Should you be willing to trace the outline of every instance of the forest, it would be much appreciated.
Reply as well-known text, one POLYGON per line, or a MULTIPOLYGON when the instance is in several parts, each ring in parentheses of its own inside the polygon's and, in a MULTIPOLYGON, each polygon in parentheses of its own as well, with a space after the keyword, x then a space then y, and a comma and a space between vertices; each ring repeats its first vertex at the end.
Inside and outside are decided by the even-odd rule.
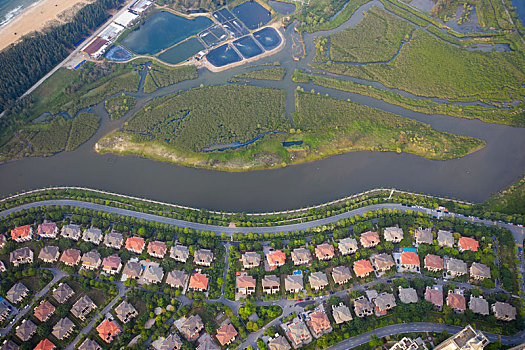
POLYGON ((105 107, 110 117, 110 119, 114 120, 119 119, 135 106, 136 102, 135 98, 130 96, 126 96, 123 92, 121 95, 113 97, 105 101, 105 107))
MULTIPOLYGON (((0 77, 0 110, 4 110, 11 106, 27 90, 56 65, 63 60, 80 40, 100 25, 109 17, 108 10, 116 8, 123 4, 125 0, 99 0, 87 5, 78 12, 69 23, 50 28, 44 32, 40 32, 26 36, 18 43, 0 52, 0 69, 2 73, 0 77)), ((11 118, 2 118, 0 128, 4 129, 14 122, 11 118)))

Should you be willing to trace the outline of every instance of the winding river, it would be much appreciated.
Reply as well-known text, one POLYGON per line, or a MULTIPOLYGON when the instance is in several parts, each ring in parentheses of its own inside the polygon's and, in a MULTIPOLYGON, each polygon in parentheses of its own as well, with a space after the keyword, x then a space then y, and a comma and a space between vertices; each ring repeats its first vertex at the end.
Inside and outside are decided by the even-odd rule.
POLYGON ((307 64, 314 56, 314 36, 329 34, 357 24, 363 17, 363 12, 379 2, 373 1, 361 7, 343 26, 330 31, 304 35, 307 57, 297 62, 290 56, 292 25, 285 30, 286 46, 279 53, 257 60, 257 64, 279 61, 288 71, 283 81, 264 81, 248 80, 247 84, 278 88, 287 91, 286 114, 290 119, 294 109, 294 90, 300 85, 307 91, 311 89, 334 97, 347 99, 427 123, 436 129, 481 138, 488 143, 484 149, 462 158, 446 161, 429 160, 418 156, 388 152, 352 152, 309 163, 300 164, 277 169, 235 173, 190 168, 129 156, 99 155, 92 149, 99 138, 122 125, 136 111, 153 98, 196 87, 201 84, 210 85, 226 84, 232 76, 255 68, 237 67, 218 73, 201 70, 197 79, 183 82, 146 94, 140 91, 128 94, 137 97, 137 106, 119 121, 110 121, 102 103, 92 108, 102 119, 101 127, 93 138, 73 152, 64 152, 48 158, 26 158, 0 165, 0 196, 26 189, 56 185, 84 186, 196 207, 242 212, 269 211, 301 207, 325 202, 376 187, 393 187, 405 190, 459 198, 475 202, 482 201, 519 178, 525 170, 525 129, 516 128, 439 115, 428 115, 411 111, 373 98, 316 86, 312 84, 296 84, 290 81, 294 69, 310 69, 307 64))

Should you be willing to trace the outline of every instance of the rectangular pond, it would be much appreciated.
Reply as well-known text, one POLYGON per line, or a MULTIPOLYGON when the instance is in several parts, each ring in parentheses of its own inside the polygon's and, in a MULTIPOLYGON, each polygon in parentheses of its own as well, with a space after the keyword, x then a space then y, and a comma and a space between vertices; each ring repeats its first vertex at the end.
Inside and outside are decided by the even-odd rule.
POLYGON ((230 44, 224 44, 210 51, 207 55, 207 59, 212 65, 216 67, 221 67, 233 63, 241 61, 243 59, 239 55, 233 48, 230 44))
POLYGON ((253 37, 249 35, 236 40, 233 43, 240 53, 247 59, 261 54, 263 51, 255 41, 253 37))
POLYGON ((159 55, 158 58, 163 61, 172 64, 176 64, 182 62, 187 59, 191 57, 200 51, 205 49, 201 42, 196 38, 191 38, 173 47, 159 55))
POLYGON ((285 15, 292 14, 296 9, 296 5, 292 3, 290 3, 279 1, 269 0, 269 5, 277 12, 285 15))
POLYGON ((223 28, 218 25, 216 25, 204 31, 199 34, 200 39, 209 47, 212 47, 227 39, 227 35, 223 28))
POLYGON ((240 20, 251 30, 259 28, 263 26, 269 22, 271 18, 271 12, 262 6, 258 2, 251 0, 253 1, 248 1, 237 6, 232 9, 232 13, 240 20))
POLYGON ((220 23, 223 24, 232 20, 235 19, 235 18, 228 9, 224 8, 215 12, 214 12, 212 16, 220 23))
POLYGON ((257 41, 261 44, 264 49, 268 51, 274 49, 280 45, 281 41, 281 37, 274 28, 270 27, 266 27, 254 33, 253 35, 257 41))
POLYGON ((205 16, 199 16, 192 19, 188 19, 165 11, 161 11, 150 18, 142 25, 137 29, 131 32, 123 41, 122 44, 137 54, 146 54, 153 55, 189 37, 198 33, 212 25, 213 21, 205 16))

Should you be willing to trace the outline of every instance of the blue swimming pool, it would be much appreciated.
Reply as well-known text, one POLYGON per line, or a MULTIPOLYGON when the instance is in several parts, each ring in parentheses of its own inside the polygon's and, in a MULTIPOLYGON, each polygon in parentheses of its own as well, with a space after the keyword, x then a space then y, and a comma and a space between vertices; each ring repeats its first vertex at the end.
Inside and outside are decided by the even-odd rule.
POLYGON ((238 50, 242 55, 245 58, 250 58, 261 54, 263 51, 255 41, 253 37, 249 35, 236 40, 233 43, 238 50))
POLYGON ((261 44, 264 49, 268 51, 274 49, 279 46, 281 42, 281 38, 275 29, 271 27, 266 27, 254 33, 253 35, 257 41, 261 44))
POLYGON ((242 60, 241 56, 236 52, 230 44, 224 44, 210 51, 207 55, 207 59, 212 65, 216 67, 221 67, 233 63, 238 62, 242 60))

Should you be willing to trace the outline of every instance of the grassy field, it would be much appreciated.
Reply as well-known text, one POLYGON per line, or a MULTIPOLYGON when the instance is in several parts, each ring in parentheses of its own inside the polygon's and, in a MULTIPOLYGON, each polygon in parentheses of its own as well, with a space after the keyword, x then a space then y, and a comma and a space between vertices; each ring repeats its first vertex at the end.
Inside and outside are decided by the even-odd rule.
POLYGON ((467 101, 508 102, 521 98, 523 91, 522 84, 525 79, 525 60, 522 52, 492 52, 468 51, 446 43, 421 30, 416 30, 408 43, 404 45, 400 53, 394 61, 388 64, 379 64, 364 66, 356 66, 340 64, 328 64, 315 65, 327 71, 380 82, 388 87, 401 89, 420 96, 437 97, 452 100, 467 101))
POLYGON ((331 60, 343 62, 369 62, 386 61, 392 58, 395 54, 403 41, 407 41, 412 30, 413 26, 405 21, 387 13, 386 11, 374 6, 366 13, 364 18, 358 25, 334 34, 329 37, 330 41, 330 52, 331 60))
POLYGON ((126 96, 123 92, 122 95, 113 97, 105 101, 105 107, 109 115, 112 120, 119 119, 135 106, 136 100, 134 97, 126 96))
POLYGON ((191 66, 170 67, 161 65, 157 63, 152 63, 144 83, 144 93, 150 93, 155 91, 159 88, 164 87, 183 81, 197 78, 198 74, 195 66, 191 66))
POLYGON ((417 99, 406 97, 398 93, 385 90, 347 80, 343 80, 324 76, 318 76, 304 73, 300 71, 295 71, 292 77, 293 81, 300 83, 306 83, 310 81, 317 85, 364 95, 383 100, 391 104, 398 105, 408 109, 427 114, 441 114, 470 119, 475 118, 486 122, 497 123, 516 126, 525 126, 525 114, 518 108, 509 108, 501 109, 470 105, 459 105, 440 103, 427 99, 417 99))
MULTIPOLYGON (((251 140, 253 136, 274 128, 259 122, 256 129, 242 121, 233 122, 222 117, 223 113, 211 97, 218 96, 221 101, 225 92, 232 93, 232 88, 241 89, 235 95, 237 101, 226 110, 227 115, 239 116, 237 110, 251 111, 247 97, 253 92, 260 96, 263 90, 270 90, 277 98, 284 93, 276 90, 242 86, 212 87, 218 91, 210 92, 211 87, 198 89, 162 100, 155 105, 145 106, 150 125, 138 114, 135 123, 131 120, 124 130, 112 133, 99 140, 95 148, 100 153, 110 152, 124 155, 129 154, 196 167, 203 167, 229 171, 242 171, 263 168, 280 167, 295 163, 314 160, 344 152, 362 150, 407 152, 433 159, 448 159, 463 156, 484 146, 484 142, 478 139, 436 131, 425 124, 359 104, 303 92, 296 92, 296 112, 293 117, 297 128, 284 133, 289 125, 282 117, 275 120, 283 122, 277 127, 282 133, 268 135, 254 143, 235 150, 208 152, 199 152, 203 147, 218 143, 251 140), (183 110, 166 113, 171 103, 177 103, 178 109, 184 106, 181 100, 190 101, 202 93, 207 93, 209 107, 217 111, 213 122, 208 121, 206 128, 194 129, 203 134, 186 139, 193 127, 190 122, 194 118, 202 123, 199 110, 183 110), (231 134, 240 134, 241 130, 246 136, 223 139, 226 129, 231 134), (297 144, 286 147, 282 143, 292 141, 297 144)), ((245 119, 261 118, 261 114, 268 121, 274 120, 273 114, 283 116, 282 104, 271 108, 261 108, 257 115, 245 119)))
POLYGON ((236 75, 233 77, 241 79, 254 79, 269 80, 282 81, 286 73, 286 69, 282 67, 272 67, 270 68, 266 68, 258 70, 255 70, 236 75))
POLYGON ((518 214, 525 215, 525 174, 522 178, 517 181, 507 188, 493 196, 486 202, 482 206, 486 208, 491 211, 501 212, 507 214, 518 214))

